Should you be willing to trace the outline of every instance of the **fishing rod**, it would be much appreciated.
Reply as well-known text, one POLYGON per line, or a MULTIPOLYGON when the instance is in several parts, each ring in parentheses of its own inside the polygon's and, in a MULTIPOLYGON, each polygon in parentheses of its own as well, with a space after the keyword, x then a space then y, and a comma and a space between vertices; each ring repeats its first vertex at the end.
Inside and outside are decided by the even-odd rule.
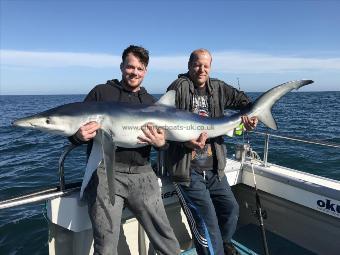
MULTIPOLYGON (((261 202, 257 187, 256 180, 253 163, 253 161, 252 163, 253 157, 258 157, 257 153, 254 154, 251 148, 250 143, 248 132, 244 132, 243 135, 243 144, 245 144, 245 135, 246 135, 248 147, 244 149, 246 150, 250 153, 251 159, 250 164, 251 162, 251 166, 254 184, 256 203, 256 205, 257 209, 255 213, 256 214, 259 221, 259 222, 263 244, 264 253, 265 255, 269 255, 268 243, 267 240, 265 231, 264 220, 263 216, 266 212, 262 210, 262 207, 261 202)), ((245 157, 241 162, 242 166, 244 162, 245 157)))
POLYGON ((259 222, 260 225, 262 238, 263 242, 263 246, 265 255, 269 255, 269 253, 266 235, 265 230, 263 217, 263 213, 261 203, 260 197, 258 193, 258 189, 257 188, 255 175, 254 171, 253 162, 251 162, 251 165, 254 183, 255 192, 256 202, 257 211, 256 212, 259 222))

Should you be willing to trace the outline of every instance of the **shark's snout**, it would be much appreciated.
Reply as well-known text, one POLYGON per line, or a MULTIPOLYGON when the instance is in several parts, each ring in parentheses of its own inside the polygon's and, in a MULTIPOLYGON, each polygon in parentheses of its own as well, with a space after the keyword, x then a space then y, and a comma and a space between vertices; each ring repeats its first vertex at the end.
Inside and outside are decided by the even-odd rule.
POLYGON ((33 127, 32 123, 26 120, 19 119, 12 122, 13 127, 14 126, 21 127, 28 127, 32 128, 33 127))
POLYGON ((22 119, 20 119, 12 121, 12 125, 22 127, 30 127, 32 126, 30 122, 26 120, 22 119))
POLYGON ((42 123, 41 119, 34 117, 24 117, 26 118, 21 118, 13 121, 12 124, 12 125, 16 126, 21 127, 35 128, 37 126, 42 123))

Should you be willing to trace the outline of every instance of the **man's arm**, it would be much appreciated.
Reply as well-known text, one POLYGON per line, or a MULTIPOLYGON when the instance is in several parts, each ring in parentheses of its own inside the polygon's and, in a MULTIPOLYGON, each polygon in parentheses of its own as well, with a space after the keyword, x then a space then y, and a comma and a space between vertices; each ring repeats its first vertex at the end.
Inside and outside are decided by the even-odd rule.
POLYGON ((190 149, 192 150, 197 149, 203 149, 205 145, 206 141, 208 137, 207 133, 206 132, 202 132, 198 138, 199 139, 195 139, 185 142, 184 145, 185 146, 190 149))
POLYGON ((97 122, 93 121, 87 123, 79 128, 77 132, 72 136, 77 138, 76 139, 86 143, 95 137, 97 132, 96 132, 100 127, 100 126, 97 122))
MULTIPOLYGON (((244 111, 248 110, 252 105, 251 99, 242 91, 240 91, 227 84, 226 83, 224 87, 226 99, 225 104, 225 109, 234 109, 244 111)), ((252 117, 250 118, 246 115, 241 116, 242 124, 243 124, 245 129, 249 131, 255 129, 257 125, 258 121, 257 117, 252 117)))
POLYGON ((252 104, 251 99, 242 91, 240 91, 233 87, 223 82, 223 87, 225 100, 224 105, 224 109, 244 110, 246 110, 250 108, 252 104))
POLYGON ((249 118, 249 116, 245 115, 243 116, 241 116, 242 123, 244 124, 244 128, 248 131, 250 131, 256 128, 256 127, 258 123, 258 118, 256 116, 249 118))

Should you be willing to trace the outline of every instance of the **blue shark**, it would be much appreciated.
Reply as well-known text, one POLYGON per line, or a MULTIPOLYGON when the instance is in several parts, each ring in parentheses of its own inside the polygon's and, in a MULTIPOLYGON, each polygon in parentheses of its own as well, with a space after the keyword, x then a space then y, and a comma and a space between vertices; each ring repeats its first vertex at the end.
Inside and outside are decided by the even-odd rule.
POLYGON ((28 128, 38 129, 44 132, 54 133, 68 137, 76 133, 79 128, 90 121, 95 121, 99 123, 101 128, 93 141, 93 147, 87 164, 82 186, 81 191, 81 197, 85 188, 93 173, 103 160, 106 169, 109 182, 109 192, 114 194, 113 186, 114 170, 114 157, 113 152, 117 146, 128 148, 135 148, 147 145, 140 143, 138 137, 143 135, 142 127, 149 123, 151 123, 157 127, 162 127, 165 131, 165 136, 167 140, 172 141, 183 142, 198 138, 203 131, 211 138, 232 133, 234 129, 240 125, 242 115, 255 116, 265 125, 272 129, 277 130, 277 124, 272 115, 271 110, 273 105, 282 97, 290 91, 312 83, 312 80, 299 80, 288 82, 277 86, 269 90, 256 99, 252 106, 248 111, 218 118, 206 118, 190 112, 179 110, 175 108, 175 91, 170 91, 165 94, 153 105, 135 105, 119 102, 79 102, 67 104, 30 116, 13 121, 13 125, 28 128))

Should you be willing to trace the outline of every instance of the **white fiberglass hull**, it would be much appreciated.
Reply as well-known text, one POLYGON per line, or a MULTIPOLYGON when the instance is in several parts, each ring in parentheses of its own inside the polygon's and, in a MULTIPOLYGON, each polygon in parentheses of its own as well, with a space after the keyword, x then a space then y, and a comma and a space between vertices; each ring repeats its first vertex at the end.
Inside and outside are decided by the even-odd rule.
MULTIPOLYGON (((260 193, 262 206, 266 213, 267 217, 264 222, 267 233, 269 250, 273 255, 278 251, 285 251, 290 252, 280 254, 339 254, 340 246, 340 189, 340 182, 305 173, 275 165, 263 166, 261 162, 254 162, 254 170, 258 189, 260 193)), ((87 206, 78 200, 79 193, 75 193, 69 196, 51 200, 48 204, 48 217, 50 221, 50 233, 49 250, 50 254, 93 254, 91 224, 87 215, 87 206)), ((240 206, 240 215, 238 229, 234 238, 250 249, 243 252, 249 254, 262 253, 261 236, 258 230, 258 223, 257 218, 253 213, 256 209, 253 176, 250 161, 246 161, 242 171, 240 162, 228 159, 228 163, 225 171, 240 206)), ((118 254, 149 254, 152 248, 144 231, 130 212, 125 209, 123 219, 118 254)), ((184 215, 180 207, 173 187, 167 178, 163 178, 162 193, 163 199, 170 222, 181 245, 182 250, 186 250, 192 247, 191 235, 184 215)))

